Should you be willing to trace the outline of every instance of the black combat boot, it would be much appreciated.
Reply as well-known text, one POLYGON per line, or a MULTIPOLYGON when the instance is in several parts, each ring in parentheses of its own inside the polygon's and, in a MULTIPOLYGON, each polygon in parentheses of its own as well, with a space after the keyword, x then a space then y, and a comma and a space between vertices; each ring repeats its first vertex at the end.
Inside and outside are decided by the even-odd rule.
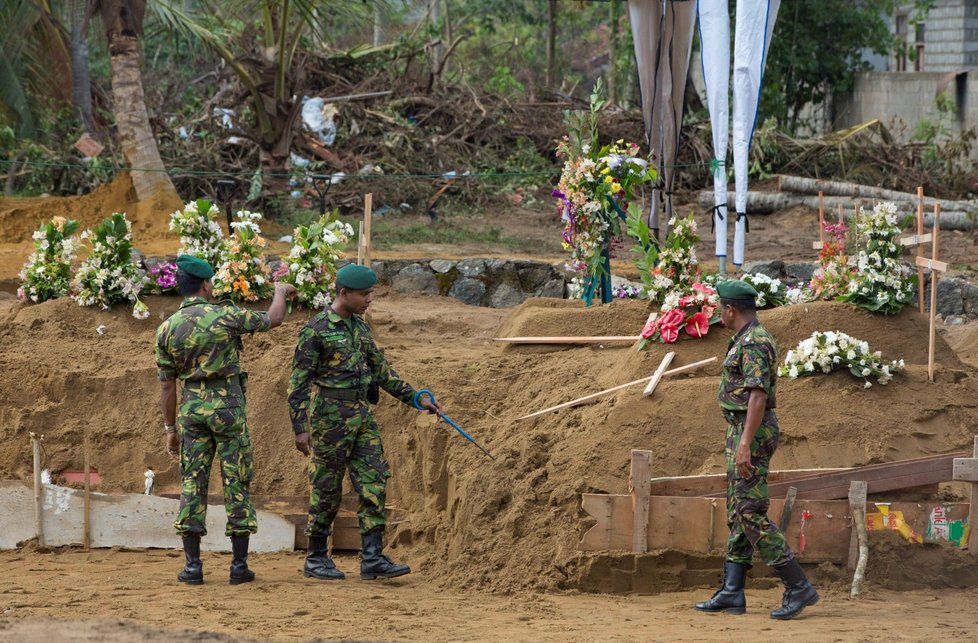
POLYGON ((390 558, 383 554, 383 528, 375 528, 362 536, 361 579, 366 580, 373 580, 379 578, 393 578, 407 574, 411 571, 409 566, 393 563, 390 558))
POLYGON ((345 578, 345 574, 336 568, 334 563, 327 554, 327 536, 309 536, 308 541, 307 554, 303 572, 304 576, 325 580, 341 580, 345 578))
POLYGON ((249 534, 231 536, 232 550, 233 554, 232 561, 230 568, 230 584, 235 585, 250 582, 254 580, 255 576, 254 572, 249 569, 247 564, 247 560, 249 544, 249 534))
POLYGON ((182 537, 182 541, 186 559, 186 564, 184 569, 178 573, 177 577, 179 582, 186 583, 190 585, 199 585, 203 583, 202 563, 200 559, 200 534, 190 534, 182 537))
POLYGON ((819 596, 814 588, 809 582, 797 559, 793 558, 786 563, 772 567, 772 571, 781 579, 785 587, 783 598, 782 607, 771 612, 771 618, 781 620, 791 619, 797 615, 807 606, 817 604, 819 596))
POLYGON ((744 590, 748 566, 740 563, 726 561, 724 565, 724 577, 722 587, 708 601, 695 603, 694 607, 698 610, 711 613, 722 612, 733 614, 743 614, 747 611, 744 590))

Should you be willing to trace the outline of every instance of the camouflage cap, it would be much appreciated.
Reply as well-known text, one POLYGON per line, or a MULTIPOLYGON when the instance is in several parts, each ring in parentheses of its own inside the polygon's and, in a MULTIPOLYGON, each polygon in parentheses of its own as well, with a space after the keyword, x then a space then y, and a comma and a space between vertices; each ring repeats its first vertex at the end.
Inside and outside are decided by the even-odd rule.
POLYGON ((718 294, 721 299, 734 300, 754 301, 758 294, 755 288, 747 282, 739 280, 726 280, 718 284, 716 288, 718 294))
POLYGON ((192 276, 202 279, 209 279, 213 277, 215 273, 213 267, 206 261, 191 255, 179 255, 176 261, 178 269, 192 276))
POLYGON ((347 264, 340 269, 336 275, 336 285, 337 289, 344 288, 355 290, 367 289, 373 287, 376 283, 378 279, 377 275, 371 268, 355 264, 347 264))

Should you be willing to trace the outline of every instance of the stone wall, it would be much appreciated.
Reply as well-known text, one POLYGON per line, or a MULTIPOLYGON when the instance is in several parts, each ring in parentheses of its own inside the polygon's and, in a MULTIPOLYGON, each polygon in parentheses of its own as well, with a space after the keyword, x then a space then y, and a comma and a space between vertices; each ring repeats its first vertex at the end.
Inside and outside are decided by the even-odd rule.
POLYGON ((518 305, 529 297, 550 297, 563 298, 565 290, 565 280, 560 263, 553 264, 523 260, 491 259, 436 260, 420 259, 416 260, 394 260, 372 261, 372 267, 377 273, 381 284, 388 285, 402 293, 422 293, 453 297, 467 304, 501 308, 518 305))

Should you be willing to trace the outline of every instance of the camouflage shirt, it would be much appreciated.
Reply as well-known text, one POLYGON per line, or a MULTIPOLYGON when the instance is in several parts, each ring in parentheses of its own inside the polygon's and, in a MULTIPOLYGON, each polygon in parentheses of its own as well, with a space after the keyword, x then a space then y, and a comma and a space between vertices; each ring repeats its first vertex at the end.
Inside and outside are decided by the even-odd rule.
POLYGON ((355 315, 345 319, 328 307, 308 323, 300 332, 294 357, 292 373, 289 384, 288 402, 294 433, 308 432, 309 387, 311 383, 323 388, 356 390, 365 391, 372 381, 404 403, 410 403, 416 389, 398 376, 374 341, 370 328, 363 319, 355 315))
POLYGON ((718 395, 718 399, 721 409, 746 412, 751 388, 762 388, 767 394, 766 409, 774 409, 776 405, 776 388, 778 355, 776 342, 771 334, 754 318, 738 331, 730 341, 727 354, 723 364, 718 395))
MULTIPOLYGON (((193 297, 184 300, 179 309, 158 327, 156 341, 156 361, 160 380, 180 379, 187 383, 225 380, 241 374, 239 355, 242 334, 269 330, 270 322, 267 313, 253 311, 235 306, 210 303, 202 297, 193 297)), ((190 387, 185 386, 185 396, 190 387)))

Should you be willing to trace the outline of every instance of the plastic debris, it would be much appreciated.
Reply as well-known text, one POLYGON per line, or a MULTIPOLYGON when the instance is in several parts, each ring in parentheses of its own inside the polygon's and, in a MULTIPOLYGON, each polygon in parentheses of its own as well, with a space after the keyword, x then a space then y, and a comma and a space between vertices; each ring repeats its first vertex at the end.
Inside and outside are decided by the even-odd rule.
POLYGON ((321 97, 303 97, 301 114, 304 128, 317 135, 321 143, 326 146, 331 146, 335 141, 337 131, 335 120, 338 111, 334 104, 327 104, 321 97))
POLYGON ((232 117, 236 115, 234 110, 226 108, 215 107, 212 112, 214 116, 220 118, 224 128, 229 129, 234 128, 232 117))

